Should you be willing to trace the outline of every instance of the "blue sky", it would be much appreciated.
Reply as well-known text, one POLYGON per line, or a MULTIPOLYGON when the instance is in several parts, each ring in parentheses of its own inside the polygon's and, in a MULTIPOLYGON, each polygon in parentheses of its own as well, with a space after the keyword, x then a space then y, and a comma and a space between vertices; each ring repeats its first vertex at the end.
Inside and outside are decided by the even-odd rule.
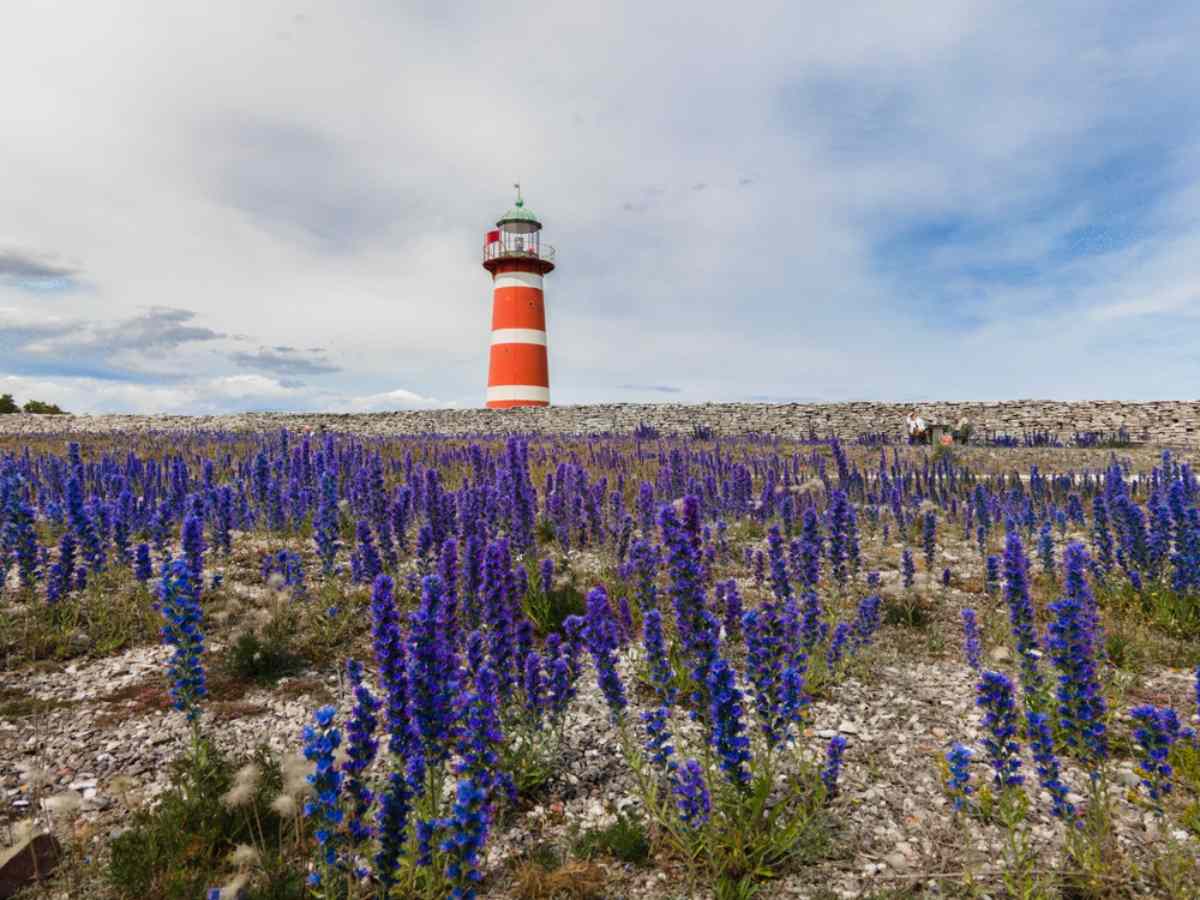
POLYGON ((495 3, 280 2, 181 4, 97 0, 65 14, 47 4, 15 0, 0 34, 0 81, 6 124, 0 162, 0 390, 84 411, 215 412, 245 409, 354 410, 481 405, 486 374, 491 284, 478 262, 483 233, 510 204, 516 178, 558 252, 559 268, 546 280, 554 402, 757 400, 1196 398, 1200 357, 1200 10, 1195 3, 747 2, 740 5, 624 2, 544 4, 527 16, 495 3))

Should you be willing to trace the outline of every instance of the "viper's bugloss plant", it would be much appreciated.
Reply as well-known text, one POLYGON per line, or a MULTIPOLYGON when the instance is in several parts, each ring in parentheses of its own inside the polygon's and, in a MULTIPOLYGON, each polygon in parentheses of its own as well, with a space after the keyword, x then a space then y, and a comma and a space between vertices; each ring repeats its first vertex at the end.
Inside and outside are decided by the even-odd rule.
POLYGON ((628 704, 621 678, 616 669, 616 654, 619 644, 617 626, 612 614, 604 588, 598 586, 590 591, 587 598, 587 613, 583 636, 596 668, 598 685, 608 704, 614 721, 620 721, 628 704))
POLYGON ((936 551, 936 513, 932 510, 928 510, 923 517, 923 527, 922 531, 924 559, 927 571, 932 573, 936 551))
POLYGON ((743 788, 750 783, 750 773, 747 766, 751 758, 748 739, 744 733, 742 694, 736 685, 735 672, 725 659, 718 657, 710 669, 708 683, 711 705, 710 714, 711 742, 718 755, 719 764, 730 783, 743 788))
POLYGON ((977 672, 981 671, 982 665, 982 647, 975 609, 964 608, 961 614, 964 636, 964 655, 969 666, 977 672))
POLYGON ((847 743, 846 738, 839 734, 830 739, 826 749, 826 764, 821 773, 821 780, 825 787, 827 799, 835 799, 839 792, 839 779, 843 756, 847 743))
POLYGON ((788 576, 783 544, 783 539, 778 526, 772 526, 768 533, 768 551, 772 590, 776 600, 782 602, 792 595, 792 589, 788 576))
POLYGON ((834 672, 840 663, 842 659, 847 641, 851 633, 851 627, 849 623, 841 622, 835 627, 826 654, 826 667, 829 672, 834 672))
POLYGON ((753 687, 755 710, 763 736, 769 748, 775 747, 781 739, 780 730, 782 726, 780 703, 781 672, 783 663, 782 629, 775 604, 766 604, 761 608, 745 612, 742 625, 746 646, 746 676, 753 687))
POLYGON ((382 573, 383 569, 382 561, 376 548, 373 534, 369 523, 365 520, 359 520, 356 527, 356 536, 357 546, 352 558, 352 562, 356 575, 355 580, 364 583, 373 583, 378 575, 382 573))
POLYGON ((1093 545, 1100 570, 1106 574, 1111 572, 1114 563, 1113 554, 1113 543, 1109 523, 1108 509, 1103 494, 1097 494, 1093 500, 1092 535, 1093 545))
POLYGON ((344 816, 341 806, 341 794, 344 777, 335 764, 335 754, 341 743, 341 731, 333 724, 337 709, 332 706, 324 706, 315 712, 313 725, 306 725, 303 731, 304 757, 315 765, 314 771, 307 777, 314 795, 305 802, 303 810, 305 817, 313 819, 315 824, 314 836, 318 846, 318 857, 309 877, 310 886, 317 887, 328 883, 330 872, 345 865, 339 854, 344 837, 341 828, 344 816))
POLYGON ((1059 729, 1068 746, 1082 757, 1093 773, 1107 757, 1107 740, 1105 723, 1106 705, 1093 654, 1095 641, 1082 605, 1074 598, 1066 597, 1050 605, 1050 611, 1055 617, 1049 627, 1050 653, 1060 672, 1056 691, 1059 729))
POLYGON ((834 490, 830 496, 829 513, 829 534, 828 551, 831 573, 838 584, 845 584, 849 574, 848 563, 852 554, 851 549, 853 512, 848 497, 843 490, 834 490))
POLYGON ((447 834, 439 848, 447 857, 446 874, 450 887, 449 896, 454 900, 474 900, 476 893, 475 885, 482 879, 478 868, 479 854, 486 840, 490 823, 487 792, 468 778, 457 783, 452 814, 444 823, 440 823, 447 834))
POLYGON ((1040 653, 1034 612, 1028 589, 1028 574, 1029 566, 1017 529, 1011 528, 1007 535, 1004 562, 1005 586, 1005 599, 1009 608, 1011 629, 1020 659, 1021 682, 1027 705, 1037 707, 1037 698, 1043 687, 1043 682, 1038 663, 1040 653))
POLYGON ((862 600, 858 606, 855 620, 853 624, 852 647, 855 652, 871 644, 880 624, 881 597, 877 594, 871 594, 862 600))
POLYGON ((994 783, 999 789, 1023 784, 1023 777, 1019 772, 1021 764, 1019 744, 1014 740, 1017 730, 1017 716, 1012 682, 1003 674, 989 671, 983 673, 977 685, 977 705, 984 710, 983 724, 990 734, 984 738, 984 745, 994 772, 994 783))
POLYGON ((688 759, 684 765, 675 781, 673 788, 677 798, 677 807, 684 825, 697 830, 709 821, 711 810, 711 798, 700 763, 694 759, 688 759))
POLYGON ((333 574, 336 556, 340 546, 339 535, 339 519, 337 479, 333 470, 327 467, 321 474, 318 503, 313 525, 313 538, 321 564, 323 576, 328 577, 333 574))
POLYGON ((137 545, 134 555, 134 575, 137 580, 144 583, 149 581, 153 576, 153 570, 149 545, 143 542, 137 545))
POLYGON ((202 576, 206 546, 203 529, 203 520, 193 513, 188 515, 184 520, 181 535, 181 547, 183 555, 187 562, 192 575, 199 581, 202 576))
POLYGON ((1038 538, 1038 553, 1041 561, 1043 573, 1052 580, 1056 575, 1052 524, 1050 519, 1045 519, 1040 528, 1038 538))
POLYGON ((970 749, 960 743, 955 743, 945 755, 949 774, 947 785, 956 812, 962 811, 970 805, 970 796, 974 790, 970 783, 970 763, 973 755, 970 749))
POLYGON ((206 680, 203 658, 205 648, 198 582, 185 559, 176 559, 167 563, 164 567, 159 587, 157 607, 165 622, 161 632, 164 642, 174 648, 167 669, 173 707, 184 712, 189 722, 196 723, 201 713, 200 702, 207 694, 206 680))
POLYGON ((374 801, 374 794, 366 782, 365 773, 375 759, 379 746, 375 734, 378 723, 377 715, 381 704, 364 683, 362 663, 350 658, 346 665, 346 674, 355 702, 347 728, 347 757, 341 767, 347 795, 351 802, 347 830, 352 846, 371 838, 373 831, 365 819, 374 801))
MULTIPOLYGON (((30 504, 21 498, 19 486, 9 494, 6 510, 0 510, 0 513, 6 513, 6 519, 0 519, 3 525, 0 541, 16 561, 20 583, 24 588, 31 589, 36 584, 40 571, 37 536, 34 523, 34 512, 30 504)), ((0 581, 7 576, 7 564, 0 573, 0 581)))
POLYGON ((731 578, 717 585, 717 597, 721 601, 723 609, 723 622, 726 636, 730 639, 735 639, 740 635, 743 612, 743 604, 736 580, 731 578))
POLYGON ((1074 806, 1067 801, 1068 789, 1061 779, 1060 765, 1054 750, 1054 742, 1048 719, 1044 714, 1030 711, 1026 715, 1030 746, 1036 765, 1036 770, 1040 784, 1052 797, 1052 815, 1064 819, 1073 819, 1075 812, 1074 806))
POLYGON ((902 550, 901 564, 902 580, 905 588, 909 589, 914 585, 915 566, 912 554, 908 547, 902 550))
POLYGON ((1142 705, 1130 710, 1130 716, 1136 725, 1133 736, 1140 751, 1138 759, 1138 773, 1155 809, 1161 813, 1163 799, 1172 792, 1174 770, 1168 760, 1171 747, 1180 735, 1180 725, 1174 709, 1142 705))
POLYGON ((407 653, 393 594, 393 582, 389 576, 380 575, 375 579, 371 601, 372 635, 374 654, 384 694, 385 721, 389 738, 389 752, 398 756, 405 756, 412 741, 412 726, 409 710, 409 691, 407 653))

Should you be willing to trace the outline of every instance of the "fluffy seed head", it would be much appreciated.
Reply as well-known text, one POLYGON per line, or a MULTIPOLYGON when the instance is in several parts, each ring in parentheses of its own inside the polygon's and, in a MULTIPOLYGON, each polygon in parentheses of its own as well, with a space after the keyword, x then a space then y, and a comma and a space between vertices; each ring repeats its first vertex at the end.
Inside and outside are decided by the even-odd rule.
POLYGON ((298 803, 290 793, 283 793, 278 796, 271 802, 270 807, 280 818, 286 819, 294 817, 298 810, 298 803))
POLYGON ((83 797, 75 790, 68 790, 54 795, 46 799, 43 803, 44 808, 49 812, 56 815, 70 816, 77 813, 81 810, 83 797))
POLYGON ((221 799, 223 804, 229 808, 239 808, 248 804, 252 801, 256 789, 254 785, 239 783, 235 783, 232 788, 223 795, 221 799))
POLYGON ((259 852, 254 846, 247 844, 238 844, 228 857, 231 864, 240 868, 255 865, 259 859, 259 852))
POLYGON ((260 782, 262 773, 260 767, 253 763, 247 763, 237 770, 234 777, 235 784, 248 786, 253 789, 257 787, 260 782))

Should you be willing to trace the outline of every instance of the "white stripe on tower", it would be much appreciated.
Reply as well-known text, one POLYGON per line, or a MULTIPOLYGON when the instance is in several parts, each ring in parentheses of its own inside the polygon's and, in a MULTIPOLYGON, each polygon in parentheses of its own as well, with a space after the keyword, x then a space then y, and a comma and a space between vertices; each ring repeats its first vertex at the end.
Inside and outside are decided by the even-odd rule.
POLYGON ((494 289, 510 287, 527 287, 542 290, 543 286, 543 276, 539 274, 530 272, 511 271, 494 275, 494 289))
POLYGON ((487 389, 486 402, 517 401, 534 401, 548 404, 550 400, 549 387, 530 385, 501 385, 497 386, 489 386, 487 389))
POLYGON ((547 336, 545 331, 536 329, 514 328, 493 329, 491 336, 491 345, 510 343, 534 344, 543 346, 547 346, 547 336))

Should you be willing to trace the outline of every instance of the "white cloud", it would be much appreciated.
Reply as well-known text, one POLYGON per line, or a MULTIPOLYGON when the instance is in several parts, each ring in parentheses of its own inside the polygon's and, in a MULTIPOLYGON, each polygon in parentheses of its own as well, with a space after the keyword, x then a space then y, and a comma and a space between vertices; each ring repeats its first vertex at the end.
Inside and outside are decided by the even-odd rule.
POLYGON ((451 407, 458 404, 446 403, 401 388, 386 392, 362 397, 353 398, 328 410, 334 412, 341 410, 356 412, 371 412, 404 409, 451 407))
POLYGON ((302 397, 304 393, 299 389, 285 386, 275 379, 256 374, 239 374, 211 379, 204 384, 201 390, 214 393, 232 399, 302 397))

